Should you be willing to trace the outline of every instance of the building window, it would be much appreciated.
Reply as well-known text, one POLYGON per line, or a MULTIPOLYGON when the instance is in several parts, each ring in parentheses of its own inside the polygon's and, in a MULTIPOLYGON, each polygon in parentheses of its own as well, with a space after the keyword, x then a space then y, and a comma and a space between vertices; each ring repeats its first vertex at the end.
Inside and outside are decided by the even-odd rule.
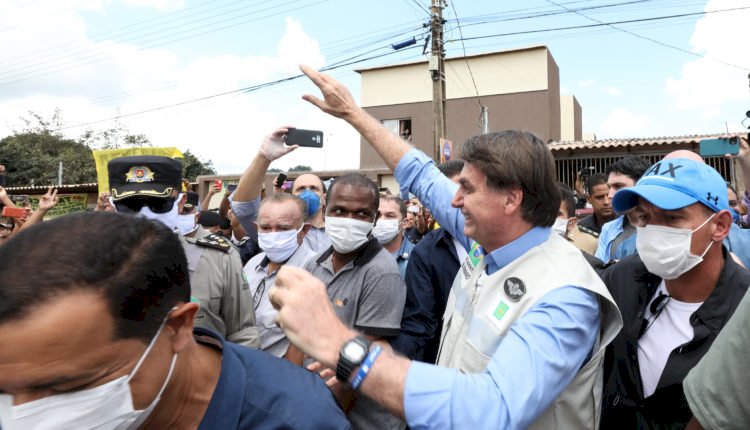
POLYGON ((395 119, 391 120, 382 120, 383 125, 393 133, 399 136, 405 140, 411 142, 412 138, 412 132, 411 119, 395 119))

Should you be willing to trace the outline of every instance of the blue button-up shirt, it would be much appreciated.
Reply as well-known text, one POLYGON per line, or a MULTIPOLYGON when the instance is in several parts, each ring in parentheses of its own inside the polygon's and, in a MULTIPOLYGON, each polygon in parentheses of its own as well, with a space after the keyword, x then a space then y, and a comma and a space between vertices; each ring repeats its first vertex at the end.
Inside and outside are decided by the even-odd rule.
MULTIPOLYGON (((595 293, 573 286, 564 286, 548 293, 511 326, 492 357, 485 372, 477 374, 461 374, 455 369, 449 369, 412 361, 405 384, 404 403, 405 416, 410 427, 414 429, 483 428, 526 428, 542 413, 573 379, 593 349, 600 325, 599 307, 595 293)), ((415 148, 402 158, 394 172, 403 192, 411 191, 432 213, 443 229, 445 228, 469 250, 471 241, 463 232, 464 218, 459 210, 451 207, 450 202, 459 186, 440 173, 431 160, 415 148)), ((548 238, 551 229, 535 227, 510 243, 484 256, 489 274, 494 273, 548 238)))
POLYGON ((636 244, 636 234, 633 234, 623 240, 615 246, 612 245, 618 237, 625 233, 625 224, 626 216, 622 215, 617 218, 603 225, 595 255, 597 258, 606 263, 612 260, 620 260, 626 257, 637 253, 636 244))

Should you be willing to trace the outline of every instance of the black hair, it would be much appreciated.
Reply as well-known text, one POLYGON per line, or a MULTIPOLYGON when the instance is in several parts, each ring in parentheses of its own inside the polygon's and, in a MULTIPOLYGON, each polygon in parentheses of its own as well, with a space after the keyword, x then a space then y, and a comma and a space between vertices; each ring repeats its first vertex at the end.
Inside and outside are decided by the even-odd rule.
POLYGON ((358 187, 367 188, 372 194, 372 208, 374 216, 376 217, 379 206, 380 195, 378 187, 375 182, 363 175, 355 173, 338 176, 330 185, 325 199, 326 205, 328 208, 331 197, 334 193, 334 189, 341 185, 350 185, 354 187, 358 187))
POLYGON ((379 199, 387 201, 394 202, 398 205, 400 214, 401 214, 401 219, 405 219, 407 214, 407 208, 405 202, 399 197, 394 195, 388 194, 381 194, 379 199))
POLYGON ((609 165, 606 170, 606 174, 608 175, 613 172, 628 176, 635 182, 637 182, 649 168, 651 165, 648 161, 641 157, 637 156, 628 156, 617 161, 609 165))
POLYGON ((561 195, 562 202, 564 202, 567 210, 567 217, 571 218, 575 216, 576 208, 576 200, 573 192, 570 187, 563 183, 558 184, 561 195))
POLYGON ((453 178, 455 176, 460 174, 464 166, 464 161, 459 159, 453 159, 445 162, 437 166, 437 167, 441 172, 444 175, 449 178, 453 178))
POLYGON ((590 176, 586 183, 586 192, 590 197, 593 193, 593 188, 597 186, 602 184, 606 185, 608 182, 608 176, 601 173, 597 173, 590 176))
POLYGON ((106 212, 81 212, 45 222, 24 230, 0 247, 0 281, 0 324, 26 317, 41 305, 51 302, 57 297, 75 291, 94 291, 100 293, 107 302, 115 327, 115 336, 119 339, 138 339, 148 343, 156 333, 170 310, 176 305, 190 300, 190 287, 188 267, 185 253, 177 236, 161 223, 129 215, 106 212))

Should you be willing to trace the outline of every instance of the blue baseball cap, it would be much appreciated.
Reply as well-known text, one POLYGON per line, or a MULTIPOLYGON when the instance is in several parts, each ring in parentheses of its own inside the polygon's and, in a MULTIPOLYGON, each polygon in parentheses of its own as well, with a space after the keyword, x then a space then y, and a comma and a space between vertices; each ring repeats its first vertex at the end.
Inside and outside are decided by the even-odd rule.
POLYGON ((639 196, 663 210, 676 210, 697 203, 701 203, 715 212, 729 209, 726 182, 716 170, 704 163, 685 158, 674 158, 660 161, 649 168, 635 186, 618 191, 613 198, 612 205, 616 212, 624 213, 637 205, 639 196))

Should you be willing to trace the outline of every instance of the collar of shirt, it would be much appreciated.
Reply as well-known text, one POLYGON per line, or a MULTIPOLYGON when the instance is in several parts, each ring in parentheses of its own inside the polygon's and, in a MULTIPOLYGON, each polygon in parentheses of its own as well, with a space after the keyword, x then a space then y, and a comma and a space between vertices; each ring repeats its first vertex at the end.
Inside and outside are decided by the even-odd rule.
POLYGON ((399 260, 404 259, 408 259, 414 247, 414 243, 413 245, 404 234, 403 236, 402 243, 399 249, 395 255, 396 259, 399 260))
POLYGON ((487 273, 491 275, 496 272, 534 247, 539 245, 548 239, 551 231, 549 227, 534 227, 513 241, 499 248, 484 256, 485 263, 487 268, 487 273))
POLYGON ((236 358, 225 349, 223 339, 211 331, 200 328, 194 328, 194 336, 197 341, 223 351, 222 355, 220 375, 211 399, 199 428, 207 428, 220 423, 229 426, 238 424, 244 396, 246 378, 238 373, 244 370, 236 358))

